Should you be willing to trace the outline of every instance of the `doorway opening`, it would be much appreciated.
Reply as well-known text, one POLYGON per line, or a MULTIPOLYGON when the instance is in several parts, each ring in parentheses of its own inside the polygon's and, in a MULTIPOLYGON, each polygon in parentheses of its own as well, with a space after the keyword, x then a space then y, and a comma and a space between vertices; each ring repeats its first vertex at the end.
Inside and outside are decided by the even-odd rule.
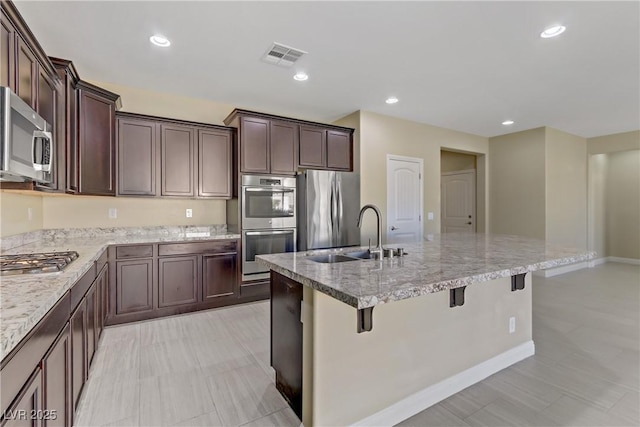
POLYGON ((441 233, 460 232, 485 232, 485 156, 481 154, 442 149, 441 154, 441 224, 441 233))

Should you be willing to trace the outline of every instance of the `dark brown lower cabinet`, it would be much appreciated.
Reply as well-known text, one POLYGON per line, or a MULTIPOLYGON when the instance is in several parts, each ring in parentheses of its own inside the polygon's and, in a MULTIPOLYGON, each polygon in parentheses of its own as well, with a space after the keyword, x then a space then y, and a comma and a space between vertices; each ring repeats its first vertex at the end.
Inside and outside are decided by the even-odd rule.
POLYGON ((32 416, 42 413, 43 409, 43 399, 42 372, 40 367, 37 368, 30 378, 13 404, 5 414, 1 425, 9 427, 38 427, 42 426, 42 417, 32 416))
POLYGON ((87 321, 86 300, 83 299, 71 316, 70 320, 71 346, 71 358, 72 398, 71 402, 72 412, 75 412, 81 392, 85 382, 87 369, 86 364, 86 327, 87 321))
POLYGON ((224 254, 209 254, 203 255, 202 265, 203 275, 203 301, 218 299, 224 297, 232 296, 237 293, 237 253, 226 253, 224 254))
POLYGON ((88 371, 94 355, 96 347, 96 318, 97 302, 96 283, 94 283, 86 294, 86 313, 87 311, 86 320, 86 355, 87 359, 86 363, 87 365, 86 374, 88 377, 88 371))
POLYGON ((158 278, 158 307, 167 307, 194 303, 198 301, 198 258, 195 254, 190 256, 170 257, 159 257, 158 264, 159 273, 158 278))
POLYGON ((69 324, 67 324, 43 359, 42 364, 42 368, 44 379, 44 402, 43 406, 48 413, 43 415, 50 415, 43 420, 46 427, 55 426, 66 427, 71 426, 71 337, 69 324))
POLYGON ((96 313, 97 317, 96 324, 96 342, 99 338, 103 331, 108 311, 108 273, 109 269, 106 263, 96 278, 96 291, 98 295, 97 300, 97 308, 96 313))
POLYGON ((303 298, 303 289, 302 285, 282 275, 271 271, 271 365, 276 372, 276 387, 285 398, 298 417, 302 419, 302 361, 303 329, 301 321, 301 305, 303 298))
POLYGON ((139 259, 137 260, 120 261, 116 262, 116 282, 115 315, 119 315, 152 310, 153 308, 153 259, 139 259))

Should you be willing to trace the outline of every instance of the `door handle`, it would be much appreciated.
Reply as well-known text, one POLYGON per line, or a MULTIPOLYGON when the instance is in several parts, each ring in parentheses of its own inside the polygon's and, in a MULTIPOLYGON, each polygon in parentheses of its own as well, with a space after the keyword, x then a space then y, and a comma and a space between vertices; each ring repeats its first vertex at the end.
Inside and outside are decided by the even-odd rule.
POLYGON ((399 230, 399 228, 394 226, 391 226, 391 230, 394 231, 395 230, 399 230))
POLYGON ((467 225, 472 225, 472 222, 468 222, 467 225))

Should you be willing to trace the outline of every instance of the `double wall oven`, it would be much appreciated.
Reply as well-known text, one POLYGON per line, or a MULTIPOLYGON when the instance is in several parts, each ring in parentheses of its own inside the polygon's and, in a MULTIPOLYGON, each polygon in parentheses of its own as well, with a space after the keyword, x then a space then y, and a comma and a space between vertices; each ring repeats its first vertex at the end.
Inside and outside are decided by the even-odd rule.
POLYGON ((241 198, 242 259, 242 268, 243 280, 255 280, 269 278, 268 269, 257 263, 254 257, 258 255, 296 251, 296 179, 292 177, 281 177, 242 175, 241 198))

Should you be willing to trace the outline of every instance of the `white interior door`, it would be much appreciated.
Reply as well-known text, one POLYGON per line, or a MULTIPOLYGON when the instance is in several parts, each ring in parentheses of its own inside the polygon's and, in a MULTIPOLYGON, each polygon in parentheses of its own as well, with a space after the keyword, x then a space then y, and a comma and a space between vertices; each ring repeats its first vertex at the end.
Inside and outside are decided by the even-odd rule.
POLYGON ((443 173, 441 179, 441 230, 443 233, 460 231, 475 232, 476 228, 475 211, 475 194, 476 182, 475 170, 466 170, 468 171, 451 172, 443 173))
POLYGON ((414 242, 422 239, 422 198, 423 190, 422 181, 423 159, 387 155, 387 222, 386 243, 414 242))

